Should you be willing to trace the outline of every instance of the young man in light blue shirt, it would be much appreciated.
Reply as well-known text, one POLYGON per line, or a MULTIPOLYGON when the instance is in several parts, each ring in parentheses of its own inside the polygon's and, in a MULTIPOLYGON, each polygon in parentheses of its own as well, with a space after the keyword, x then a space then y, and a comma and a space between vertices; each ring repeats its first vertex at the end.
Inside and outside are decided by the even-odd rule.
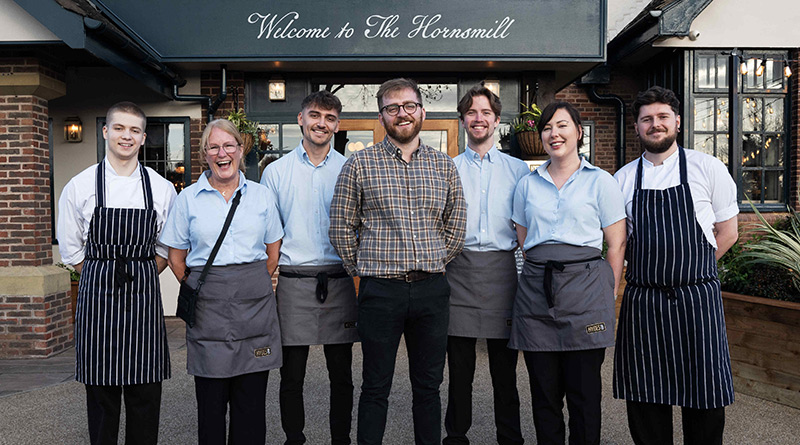
POLYGON ((500 152, 494 144, 494 132, 500 121, 501 105, 499 98, 484 86, 476 86, 469 90, 457 105, 462 126, 467 131, 468 147, 454 161, 460 175, 467 204, 467 230, 464 250, 447 267, 447 278, 451 288, 447 351, 450 380, 445 425, 447 435, 443 444, 469 443, 466 436, 472 421, 472 384, 475 370, 477 338, 486 338, 493 387, 497 441, 501 444, 523 444, 520 427, 519 400, 516 384, 516 370, 518 351, 506 348, 510 332, 511 313, 517 282, 516 264, 514 252, 518 248, 514 224, 511 220, 514 190, 519 179, 530 173, 527 163, 500 152))
POLYGON ((305 444, 304 426, 303 385, 310 345, 323 345, 331 386, 330 414, 331 444, 349 444, 353 404, 352 361, 352 345, 358 338, 356 327, 357 305, 353 280, 346 272, 328 237, 330 207, 337 178, 345 160, 344 156, 331 148, 331 139, 338 130, 341 101, 329 91, 317 91, 304 99, 297 119, 303 133, 303 140, 293 151, 267 166, 260 181, 275 193, 284 234, 279 263, 280 273, 276 290, 283 345, 283 366, 281 370, 280 398, 281 422, 287 439, 286 444, 305 444))

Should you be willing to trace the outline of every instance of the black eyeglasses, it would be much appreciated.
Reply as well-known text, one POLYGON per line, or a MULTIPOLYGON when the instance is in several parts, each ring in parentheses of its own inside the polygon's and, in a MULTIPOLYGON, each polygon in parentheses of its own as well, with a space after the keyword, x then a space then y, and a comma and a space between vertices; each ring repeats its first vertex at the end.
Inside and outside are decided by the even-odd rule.
POLYGON ((401 105, 393 104, 383 106, 380 111, 382 112, 385 111, 389 115, 393 116, 398 114, 401 106, 408 115, 415 113, 417 109, 422 107, 421 103, 412 102, 408 102, 401 105))

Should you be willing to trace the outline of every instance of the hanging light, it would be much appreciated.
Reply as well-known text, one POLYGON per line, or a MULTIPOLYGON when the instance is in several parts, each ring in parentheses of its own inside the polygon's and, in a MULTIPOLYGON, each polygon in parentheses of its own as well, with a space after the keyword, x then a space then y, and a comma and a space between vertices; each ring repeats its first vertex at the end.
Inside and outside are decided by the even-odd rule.
POLYGON ((766 59, 762 59, 761 62, 756 70, 755 74, 758 78, 759 77, 763 75, 766 67, 766 59))
POLYGON ((787 59, 785 57, 784 60, 784 74, 787 78, 791 77, 792 73, 792 71, 789 63, 787 59))
POLYGON ((748 71, 747 61, 745 60, 743 60, 740 65, 740 72, 743 76, 744 75, 748 74, 749 69, 748 71))

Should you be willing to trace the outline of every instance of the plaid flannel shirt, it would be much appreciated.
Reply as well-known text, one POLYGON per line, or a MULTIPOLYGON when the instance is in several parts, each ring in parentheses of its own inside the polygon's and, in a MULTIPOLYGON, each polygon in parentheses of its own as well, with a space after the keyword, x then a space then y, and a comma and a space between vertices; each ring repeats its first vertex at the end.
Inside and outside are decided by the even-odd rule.
POLYGON ((458 255, 464 246, 466 230, 466 208, 461 181, 453 161, 445 154, 423 144, 414 152, 410 164, 404 161, 400 150, 386 138, 381 142, 354 154, 344 165, 338 178, 330 211, 330 240, 342 259, 345 268, 351 275, 396 278, 410 271, 419 270, 434 273, 445 271, 445 265, 458 255))

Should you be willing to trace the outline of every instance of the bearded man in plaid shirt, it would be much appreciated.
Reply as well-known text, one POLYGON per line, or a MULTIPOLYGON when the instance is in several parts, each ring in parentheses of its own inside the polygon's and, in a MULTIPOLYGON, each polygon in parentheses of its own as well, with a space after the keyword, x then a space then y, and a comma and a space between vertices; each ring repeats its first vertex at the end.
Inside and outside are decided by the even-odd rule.
POLYGON ((415 443, 420 444, 439 444, 441 440, 441 408, 439 389, 443 379, 448 329, 450 288, 444 274, 446 264, 459 254, 464 245, 466 229, 466 207, 459 175, 453 162, 447 155, 423 144, 418 136, 425 116, 419 86, 411 79, 392 79, 382 84, 377 93, 379 120, 388 134, 384 140, 353 155, 343 166, 337 182, 331 207, 329 236, 348 273, 360 277, 359 293, 358 332, 362 342, 363 362, 363 380, 358 412, 358 444, 380 444, 383 438, 396 355, 401 335, 405 335, 412 386, 415 443))

